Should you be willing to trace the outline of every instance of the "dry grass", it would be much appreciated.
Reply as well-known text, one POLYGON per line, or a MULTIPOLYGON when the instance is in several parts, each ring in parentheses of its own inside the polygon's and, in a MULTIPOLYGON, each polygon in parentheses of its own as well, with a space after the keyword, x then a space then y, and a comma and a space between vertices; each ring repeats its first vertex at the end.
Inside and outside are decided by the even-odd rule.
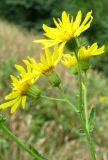
POLYGON ((25 58, 29 55, 30 56, 35 56, 39 54, 40 50, 41 50, 39 45, 35 44, 32 42, 33 40, 39 38, 37 37, 41 37, 38 35, 36 33, 34 37, 33 33, 29 33, 21 28, 12 24, 7 23, 9 22, 4 21, 0 21, 0 60, 1 60, 8 57, 9 56, 13 57, 11 58, 19 57, 20 59, 25 58))

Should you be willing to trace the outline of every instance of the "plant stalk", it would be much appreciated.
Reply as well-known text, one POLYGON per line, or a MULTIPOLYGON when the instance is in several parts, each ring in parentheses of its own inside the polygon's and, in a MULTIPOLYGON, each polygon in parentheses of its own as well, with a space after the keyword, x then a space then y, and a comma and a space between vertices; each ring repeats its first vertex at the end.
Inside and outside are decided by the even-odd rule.
POLYGON ((81 98, 80 96, 79 108, 80 112, 79 113, 79 117, 83 128, 85 133, 89 149, 91 157, 91 160, 96 160, 95 150, 93 144, 89 130, 88 121, 88 115, 87 100, 87 87, 86 83, 87 83, 85 79, 83 80, 85 80, 83 84, 82 80, 83 81, 81 73, 81 71, 78 72, 79 76, 79 82, 80 88, 79 92, 80 90, 80 94, 81 98), (85 118, 84 120, 82 110, 83 108, 85 112, 85 118), (83 85, 83 92, 82 89, 82 83, 83 85), (84 99, 84 105, 83 102, 83 97, 84 99), (81 107, 82 105, 82 108, 81 107))
POLYGON ((91 157, 91 160, 96 160, 95 150, 93 144, 91 136, 88 129, 86 128, 82 114, 79 114, 79 117, 84 130, 86 137, 89 149, 91 157))
POLYGON ((0 124, 0 127, 5 134, 12 138, 12 140, 16 142, 21 148, 28 152, 31 156, 35 158, 35 160, 48 160, 42 156, 38 153, 39 152, 29 147, 19 139, 10 131, 7 129, 8 128, 3 125, 5 124, 0 124))
POLYGON ((80 61, 78 55, 78 51, 80 44, 80 42, 79 41, 75 41, 77 42, 77 48, 78 48, 75 53, 76 59, 77 59, 78 67, 78 72, 79 88, 79 97, 80 95, 79 100, 79 112, 80 110, 79 115, 79 117, 83 128, 85 133, 88 144, 89 149, 91 157, 91 160, 96 160, 95 150, 93 145, 89 130, 88 123, 88 115, 87 100, 87 87, 86 83, 87 83, 85 79, 84 80, 84 84, 83 82, 82 75, 82 71, 80 65, 80 61), (83 117, 83 109, 85 112, 85 120, 83 117))
MULTIPOLYGON (((80 96, 79 108, 80 111, 79 113, 79 117, 83 128, 85 133, 89 149, 91 157, 91 160, 96 160, 95 150, 93 144, 89 130, 88 121, 88 115, 87 100, 87 88, 86 83, 83 84, 82 79, 83 78, 79 78, 80 91, 79 89, 80 93, 81 98, 80 96), (84 120, 82 110, 80 110, 81 109, 84 109, 85 113, 85 118, 84 120), (82 90, 82 83, 83 85, 83 91, 82 90), (83 102, 83 97, 84 99, 84 105, 83 102), (81 106, 83 107, 85 108, 81 108, 81 106)), ((81 77, 81 73, 82 72, 77 73, 80 74, 79 77, 81 77)))
POLYGON ((83 83, 83 87, 84 101, 84 105, 85 115, 86 127, 89 132, 88 116, 88 112, 87 101, 87 76, 85 71, 84 73, 84 78, 83 83))
POLYGON ((46 99, 56 101, 65 102, 69 104, 73 109, 75 112, 76 113, 78 113, 78 111, 76 107, 73 105, 75 104, 73 104, 66 98, 62 99, 58 98, 45 96, 41 95, 41 97, 46 99))

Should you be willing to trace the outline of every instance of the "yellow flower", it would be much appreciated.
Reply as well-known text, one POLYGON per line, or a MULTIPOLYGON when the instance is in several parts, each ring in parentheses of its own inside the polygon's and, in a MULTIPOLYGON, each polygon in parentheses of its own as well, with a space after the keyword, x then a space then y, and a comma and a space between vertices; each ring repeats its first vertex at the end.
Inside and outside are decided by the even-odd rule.
POLYGON ((56 28, 52 28, 47 26, 48 25, 43 24, 43 30, 45 31, 44 35, 50 39, 35 40, 32 42, 40 43, 44 45, 46 46, 44 47, 50 47, 57 44, 62 43, 65 45, 68 42, 72 39, 79 36, 80 34, 89 28, 93 18, 91 14, 92 14, 92 11, 87 13, 86 17, 85 18, 82 23, 82 13, 80 10, 78 13, 75 20, 73 20, 73 17, 69 15, 69 14, 65 12, 67 11, 64 11, 62 12, 61 21, 58 17, 57 21, 54 17, 54 20, 53 18, 56 28))
POLYGON ((11 107, 11 113, 15 112, 19 105, 21 104, 23 109, 25 108, 26 100, 27 98, 26 93, 31 86, 35 83, 39 76, 37 72, 37 77, 35 73, 35 78, 31 68, 28 65, 27 67, 27 71, 24 69, 25 68, 19 65, 15 65, 15 67, 20 73, 20 75, 16 77, 12 75, 10 76, 12 81, 11 86, 12 84, 12 89, 11 93, 6 96, 5 99, 6 100, 8 100, 8 102, 6 102, 0 105, 0 109, 4 109, 10 107, 11 107))
POLYGON ((73 66, 77 64, 77 60, 75 56, 76 55, 64 54, 63 57, 64 58, 60 61, 62 62, 64 66, 69 67, 73 66))
POLYGON ((45 57, 44 54, 40 54, 40 62, 38 63, 32 58, 28 57, 28 60, 30 61, 25 60, 27 61, 24 61, 25 63, 29 65, 29 66, 33 68, 33 70, 39 72, 40 75, 44 74, 45 75, 46 75, 55 68, 55 67, 61 60, 63 54, 63 50, 62 46, 61 49, 57 47, 59 46, 57 44, 54 48, 54 51, 52 52, 47 48, 45 48, 45 57))
POLYGON ((106 102, 107 98, 106 96, 99 96, 99 101, 102 105, 103 104, 106 102))
MULTIPOLYGON (((78 54, 78 58, 80 61, 89 60, 89 58, 93 56, 97 56, 103 54, 105 51, 105 45, 104 45, 101 47, 99 49, 97 43, 93 43, 91 46, 87 46, 87 47, 84 46, 79 49, 78 54)), ((77 60, 74 53, 73 55, 68 54, 64 54, 63 56, 62 63, 67 67, 75 66, 77 64, 77 60)))

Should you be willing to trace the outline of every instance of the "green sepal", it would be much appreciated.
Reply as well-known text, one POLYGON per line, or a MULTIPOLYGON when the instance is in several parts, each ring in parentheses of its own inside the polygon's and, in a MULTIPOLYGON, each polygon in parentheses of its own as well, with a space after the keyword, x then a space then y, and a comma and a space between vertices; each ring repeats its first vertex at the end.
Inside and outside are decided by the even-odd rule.
POLYGON ((47 79, 50 84, 55 87, 59 87, 59 86, 61 82, 61 80, 57 73, 54 71, 52 71, 47 74, 47 79))
POLYGON ((72 39, 68 42, 66 44, 66 48, 70 51, 72 52, 78 50, 80 47, 80 39, 79 38, 75 38, 73 39, 72 39))
MULTIPOLYGON (((87 60, 83 60, 79 61, 79 65, 81 70, 88 70, 90 65, 89 60, 88 58, 87 60)), ((78 62, 77 64, 73 66, 70 68, 70 72, 74 74, 78 74, 78 62)))
POLYGON ((38 100, 40 98, 41 92, 38 88, 38 87, 33 85, 33 86, 30 87, 26 93, 27 96, 33 99, 38 100))

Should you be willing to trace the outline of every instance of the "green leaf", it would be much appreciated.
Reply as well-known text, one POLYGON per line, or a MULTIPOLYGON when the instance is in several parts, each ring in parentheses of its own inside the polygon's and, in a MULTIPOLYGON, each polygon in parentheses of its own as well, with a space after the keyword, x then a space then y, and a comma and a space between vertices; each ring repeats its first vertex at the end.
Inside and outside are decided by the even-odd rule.
POLYGON ((29 145, 29 146, 32 151, 33 152, 38 156, 38 160, 48 160, 40 154, 32 145, 29 145))
POLYGON ((89 116, 89 120, 88 123, 89 121, 89 125, 90 127, 93 122, 95 114, 95 108, 93 107, 90 112, 89 116))
POLYGON ((80 128, 79 133, 81 136, 85 136, 85 134, 84 129, 80 128))

